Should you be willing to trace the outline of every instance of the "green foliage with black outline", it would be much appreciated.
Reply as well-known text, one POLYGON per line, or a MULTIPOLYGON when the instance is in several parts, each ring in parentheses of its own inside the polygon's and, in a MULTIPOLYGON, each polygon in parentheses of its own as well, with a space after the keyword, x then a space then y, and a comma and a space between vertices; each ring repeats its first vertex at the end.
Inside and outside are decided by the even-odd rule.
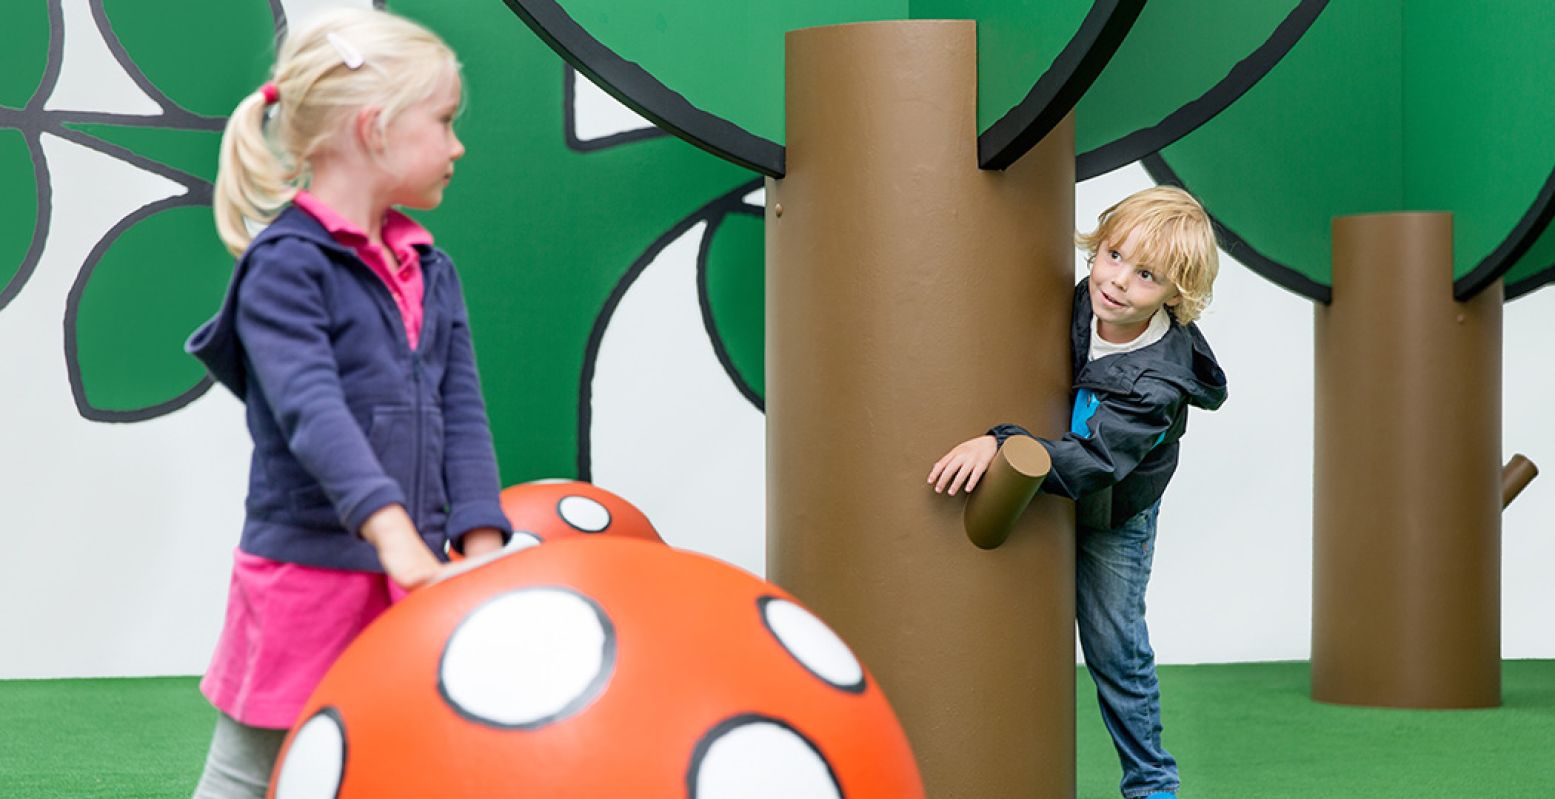
MULTIPOLYGON (((1247 2, 1243 0, 1149 0, 1123 42, 1076 107, 1076 150, 1082 154, 1159 124, 1169 116, 1197 100, 1230 76, 1240 63, 1265 46, 1278 26, 1302 3, 1298 0, 1247 2)), ((1272 59, 1282 54, 1278 50, 1263 55, 1272 59)))
POLYGON ((1283 61, 1237 104, 1161 154, 1166 164, 1235 236, 1263 258, 1266 272, 1285 270, 1323 288, 1331 285, 1330 219, 1346 214, 1441 209, 1454 213, 1454 275, 1460 296, 1481 287, 1511 264, 1496 260, 1509 248, 1540 235, 1538 219, 1550 200, 1546 189, 1555 173, 1555 96, 1546 79, 1555 65, 1548 43, 1555 39, 1555 17, 1540 0, 1508 0, 1466 12, 1461 3, 1333 3, 1283 61))
POLYGON ((96 264, 78 305, 77 358, 87 400, 93 408, 111 411, 130 411, 160 405, 203 379, 206 371, 199 362, 182 354, 182 344, 192 330, 211 315, 226 286, 231 258, 215 236, 193 234, 211 227, 210 209, 205 206, 181 206, 159 211, 127 229, 96 264))
MULTIPOLYGON (((159 415, 181 398, 185 402, 206 375, 196 362, 182 351, 182 339, 219 304, 232 263, 216 236, 208 204, 193 201, 152 214, 125 229, 103 252, 100 260, 83 266, 90 271, 74 308, 72 371, 79 383, 85 413, 123 420, 159 415)), ((112 31, 139 72, 173 104, 170 117, 130 117, 91 123, 64 122, 66 127, 128 150, 181 173, 190 190, 205 188, 215 177, 219 133, 211 129, 189 129, 191 113, 217 117, 228 112, 262 81, 273 55, 274 19, 266 0, 245 0, 215 4, 192 0, 105 0, 104 9, 112 31)))
POLYGON ((556 0, 557 4, 598 41, 623 58, 638 65, 695 106, 772 142, 784 142, 784 33, 798 28, 893 19, 973 19, 979 24, 979 129, 984 130, 1020 102, 1073 38, 1095 3, 1091 0, 861 0, 841 4, 835 0, 792 0, 775 3, 745 3, 722 0, 665 0, 625 3, 614 0, 556 0))
POLYGON ((764 218, 758 214, 729 213, 715 229, 707 250, 706 269, 706 296, 716 333, 733 369, 744 384, 759 397, 765 396, 764 371, 764 218))

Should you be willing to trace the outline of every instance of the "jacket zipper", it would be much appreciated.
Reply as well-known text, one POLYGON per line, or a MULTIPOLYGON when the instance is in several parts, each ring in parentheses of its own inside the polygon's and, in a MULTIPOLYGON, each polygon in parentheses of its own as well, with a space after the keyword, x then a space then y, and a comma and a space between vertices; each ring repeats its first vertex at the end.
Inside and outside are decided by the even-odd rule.
MULTIPOLYGON (((424 374, 420 352, 420 339, 415 348, 410 347, 403 317, 388 286, 358 257, 352 253, 354 259, 362 269, 368 272, 372 284, 378 286, 380 300, 387 302, 392 318, 398 322, 400 341, 404 342, 410 357, 414 398, 414 451, 412 484, 408 512, 419 533, 423 520, 421 514, 423 499, 423 476, 426 466, 422 385, 424 374)), ((435 258, 430 255, 422 262, 424 283, 423 304, 423 335, 427 329, 427 315, 426 308, 430 306, 434 287, 432 272, 428 267, 435 258)))
MULTIPOLYGON (((423 520, 421 513, 424 497, 423 478, 427 467, 424 437, 423 387, 424 373, 420 351, 424 338, 418 340, 416 347, 410 349, 413 380, 415 421, 415 469, 413 479, 413 508, 412 517, 419 533, 423 520)), ((423 261, 423 277, 425 289, 423 295, 423 336, 429 331, 427 309, 431 304, 434 287, 430 266, 434 258, 430 256, 423 261)), ((402 334, 404 325, 401 317, 402 334)))
POLYGON ((420 512, 423 496, 422 480, 426 465, 425 461, 422 401, 422 385, 423 371, 419 352, 412 350, 411 355, 413 382, 413 389, 415 393, 415 470, 413 479, 412 518, 419 532, 422 519, 420 512))

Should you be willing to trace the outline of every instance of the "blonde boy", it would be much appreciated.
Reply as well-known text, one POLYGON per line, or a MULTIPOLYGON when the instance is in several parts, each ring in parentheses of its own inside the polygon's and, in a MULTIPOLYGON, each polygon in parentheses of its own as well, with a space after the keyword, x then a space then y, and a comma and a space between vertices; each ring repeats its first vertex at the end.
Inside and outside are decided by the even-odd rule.
POLYGON ((1161 495, 1175 469, 1189 405, 1214 411, 1227 397, 1225 376, 1194 322, 1209 301, 1218 266, 1212 223, 1199 203, 1184 190, 1162 186, 1135 193, 1100 214, 1096 231, 1075 237, 1088 256, 1090 274, 1075 287, 1072 331, 1074 407, 1069 431, 1056 441, 1037 437, 1015 424, 1002 424, 955 447, 934 465, 927 479, 937 491, 973 490, 998 449, 1011 434, 1033 436, 1049 451, 1053 466, 1041 489, 1077 501, 1077 618, 1084 659, 1096 685, 1102 718, 1113 739, 1124 772, 1120 787, 1125 797, 1175 798, 1179 783, 1175 759, 1162 747, 1158 682, 1144 614, 1161 495))

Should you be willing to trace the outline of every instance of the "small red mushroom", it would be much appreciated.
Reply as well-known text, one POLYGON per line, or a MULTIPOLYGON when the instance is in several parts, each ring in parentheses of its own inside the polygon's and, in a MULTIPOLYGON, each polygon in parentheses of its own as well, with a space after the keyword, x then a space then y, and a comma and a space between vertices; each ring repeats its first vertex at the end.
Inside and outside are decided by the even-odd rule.
MULTIPOLYGON (((644 513, 622 497, 589 482, 557 479, 547 479, 518 484, 504 489, 498 498, 515 533, 505 549, 520 550, 559 538, 583 535, 633 538, 663 543, 662 539, 644 513)), ((463 559, 460 553, 447 549, 450 560, 458 561, 463 559)))
POLYGON ((568 480, 541 480, 508 487, 502 491, 499 498, 503 509, 516 533, 524 530, 544 542, 572 535, 594 535, 635 538, 664 543, 645 514, 620 496, 591 483, 568 480))

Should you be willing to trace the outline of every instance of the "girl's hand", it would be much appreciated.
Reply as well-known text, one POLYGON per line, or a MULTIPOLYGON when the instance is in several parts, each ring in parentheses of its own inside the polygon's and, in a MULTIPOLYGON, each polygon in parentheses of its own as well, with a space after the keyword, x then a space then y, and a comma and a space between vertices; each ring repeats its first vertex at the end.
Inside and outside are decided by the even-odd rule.
POLYGON ((412 591, 432 581, 445 567, 424 543, 405 509, 396 503, 380 508, 366 519, 360 531, 361 537, 375 547, 380 561, 391 580, 407 591, 412 591))
POLYGON ((462 553, 468 558, 477 558, 481 556, 501 549, 503 540, 501 531, 495 528, 485 527, 470 530, 462 537, 462 553))
POLYGON ((929 473, 927 482, 935 485, 936 493, 943 492, 948 484, 950 495, 955 495, 964 482, 966 492, 971 492, 987 469, 998 449, 998 442, 993 435, 982 435, 959 444, 936 462, 929 473))

